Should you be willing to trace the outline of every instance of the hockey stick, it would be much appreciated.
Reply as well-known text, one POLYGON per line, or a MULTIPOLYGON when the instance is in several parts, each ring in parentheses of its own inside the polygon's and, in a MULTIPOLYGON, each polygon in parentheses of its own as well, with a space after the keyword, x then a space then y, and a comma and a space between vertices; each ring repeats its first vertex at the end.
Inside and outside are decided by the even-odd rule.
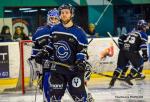
MULTIPOLYGON (((110 75, 109 75, 101 73, 93 72, 95 74, 106 77, 111 78, 114 76, 110 75)), ((124 81, 124 78, 115 78, 121 81, 124 81)))
MULTIPOLYGON (((48 61, 52 64, 54 64, 58 65, 63 66, 70 70, 73 70, 72 68, 74 67, 72 66, 70 66, 66 64, 53 61, 48 61)), ((114 76, 103 74, 104 73, 100 73, 92 71, 92 73, 103 76, 111 78, 114 76)), ((117 78, 118 80, 122 80, 123 81, 125 79, 121 78, 117 78)))
POLYGON ((107 33, 112 40, 116 45, 119 49, 119 45, 117 43, 114 39, 112 35, 108 32, 107 33))
POLYGON ((90 40, 88 43, 88 45, 92 42, 94 38, 92 36, 90 40))
MULTIPOLYGON (((31 69, 30 74, 30 83, 29 83, 31 88, 32 84, 33 86, 33 80, 36 78, 32 78, 36 75, 33 74, 35 74, 34 71, 34 67, 35 67, 32 62, 32 59, 30 57, 27 61, 30 67, 30 71, 31 69)), ((35 87, 35 98, 34 102, 36 102, 37 93, 38 87, 38 86, 40 83, 42 79, 42 76, 39 77, 41 78, 38 77, 37 81, 37 85, 35 87)), ((40 76, 38 74, 39 74, 38 72, 37 75, 35 76, 40 76)))

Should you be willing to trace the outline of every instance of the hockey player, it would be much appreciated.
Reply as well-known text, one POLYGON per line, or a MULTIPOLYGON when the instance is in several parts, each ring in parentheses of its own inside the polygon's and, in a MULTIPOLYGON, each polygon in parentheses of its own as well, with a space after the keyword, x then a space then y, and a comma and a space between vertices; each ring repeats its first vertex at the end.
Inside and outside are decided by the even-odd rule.
MULTIPOLYGON (((34 44, 33 49, 32 47, 32 52, 31 59, 35 59, 35 57, 40 50, 47 45, 48 45, 49 39, 49 34, 50 28, 59 23, 60 23, 59 20, 59 13, 57 9, 55 8, 53 9, 49 11, 48 10, 47 19, 47 25, 45 26, 39 27, 35 33, 32 38, 32 40, 34 44)), ((49 71, 45 68, 43 68, 47 66, 46 65, 47 60, 52 60, 51 56, 50 58, 48 57, 47 57, 40 59, 36 60, 36 63, 41 64, 43 66, 42 70, 44 71, 40 73, 39 77, 42 77, 42 79, 40 83, 40 89, 43 90, 43 80, 44 76, 47 77, 47 73, 45 72, 49 71), (46 75, 44 74, 46 73, 46 75)))
POLYGON ((147 45, 148 37, 146 33, 147 27, 148 27, 146 22, 144 21, 146 20, 140 20, 139 22, 138 20, 137 28, 133 31, 129 33, 127 34, 129 35, 126 35, 120 36, 119 41, 119 45, 120 49, 118 57, 117 67, 114 72, 113 75, 113 77, 110 82, 109 87, 110 89, 113 85, 114 87, 114 84, 117 78, 125 67, 129 62, 129 60, 132 65, 132 68, 130 73, 128 74, 126 79, 125 80, 129 85, 133 85, 133 82, 132 84, 131 79, 137 75, 139 75, 139 69, 143 63, 143 62, 148 60, 147 49, 147 45), (140 55, 139 50, 143 51, 142 52, 142 56, 140 55))
MULTIPOLYGON (((45 26, 39 27, 35 33, 34 35, 33 33, 32 40, 34 44, 33 48, 32 49, 32 53, 31 57, 34 58, 35 58, 36 54, 42 49, 44 49, 42 48, 46 45, 48 45, 49 39, 49 34, 50 28, 59 23, 60 23, 59 20, 59 13, 57 9, 55 8, 53 9, 49 11, 48 10, 47 19, 47 25, 45 26)), ((42 61, 38 61, 37 59, 37 63, 40 63, 40 65, 42 61)))
POLYGON ((61 23, 57 25, 54 26, 51 30, 50 34, 51 38, 50 41, 49 46, 40 53, 37 57, 37 59, 41 57, 39 56, 49 55, 47 54, 55 56, 54 57, 51 69, 51 75, 49 78, 50 92, 50 101, 53 102, 61 102, 61 99, 65 92, 66 88, 67 88, 70 94, 75 102, 91 102, 93 101, 88 98, 87 93, 85 87, 84 80, 84 76, 87 62, 85 61, 88 59, 87 54, 87 46, 88 42, 87 40, 86 33, 79 27, 74 24, 72 18, 73 20, 74 14, 74 8, 72 5, 68 4, 64 4, 59 7, 59 11, 61 23), (72 67, 69 68, 64 66, 63 66, 64 64, 72 67), (62 65, 59 63, 63 63, 62 65), (48 54, 46 53, 49 52, 48 54))
MULTIPOLYGON (((137 24, 137 27, 139 28, 136 28, 140 30, 141 28, 144 32, 148 31, 146 30, 149 29, 149 25, 143 20, 139 20, 137 24), (144 22, 146 23, 141 23, 144 22), (144 28, 142 27, 145 26, 144 28)), ((135 77, 135 79, 140 79, 141 80, 145 78, 145 76, 142 72, 144 63, 145 61, 143 63, 138 70, 139 74, 138 73, 135 77)), ((130 66, 130 62, 126 65, 125 69, 124 67, 120 76, 120 78, 126 78, 126 72, 127 72, 129 67, 131 67, 133 66, 130 66)), ((119 39, 119 41, 123 41, 120 39, 119 39)), ((118 42, 120 43, 122 42, 118 42)), ((124 36, 125 36, 125 35, 124 34, 124 36)))

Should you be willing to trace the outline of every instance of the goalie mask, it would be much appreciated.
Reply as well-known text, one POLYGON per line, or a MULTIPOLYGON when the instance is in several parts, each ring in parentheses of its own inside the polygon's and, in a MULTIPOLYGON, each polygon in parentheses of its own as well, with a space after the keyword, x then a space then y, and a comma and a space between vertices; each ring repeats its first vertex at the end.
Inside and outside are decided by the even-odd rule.
POLYGON ((53 9, 49 11, 48 10, 47 19, 47 24, 51 26, 53 26, 59 23, 59 13, 57 9, 55 8, 53 9))

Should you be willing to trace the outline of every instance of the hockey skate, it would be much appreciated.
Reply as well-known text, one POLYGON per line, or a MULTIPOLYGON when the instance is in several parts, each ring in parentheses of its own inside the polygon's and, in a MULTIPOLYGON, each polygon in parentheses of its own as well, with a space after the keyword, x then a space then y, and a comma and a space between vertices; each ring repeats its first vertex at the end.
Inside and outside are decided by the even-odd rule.
POLYGON ((135 76, 135 80, 144 80, 145 79, 145 75, 141 73, 135 76))
POLYGON ((116 77, 113 77, 110 82, 108 89, 112 88, 112 86, 113 88, 116 80, 116 77))
POLYGON ((131 82, 132 78, 133 78, 131 74, 129 74, 125 79, 125 81, 128 85, 133 86, 133 83, 131 82))
POLYGON ((127 77, 124 75, 120 75, 121 80, 122 79, 125 79, 127 77))
POLYGON ((114 73, 109 85, 108 89, 109 87, 109 89, 113 87, 120 73, 119 73, 116 71, 114 71, 114 73))

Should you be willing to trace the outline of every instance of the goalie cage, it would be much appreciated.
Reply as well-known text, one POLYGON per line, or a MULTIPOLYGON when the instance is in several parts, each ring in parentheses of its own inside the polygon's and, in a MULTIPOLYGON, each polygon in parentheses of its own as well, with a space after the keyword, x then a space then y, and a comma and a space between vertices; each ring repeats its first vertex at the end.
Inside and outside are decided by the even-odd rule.
POLYGON ((32 47, 33 45, 32 40, 22 40, 19 42, 20 58, 20 62, 19 75, 17 79, 18 79, 16 86, 12 88, 13 87, 9 88, 5 88, 1 93, 6 92, 6 93, 10 93, 16 91, 14 92, 19 91, 21 91, 23 95, 24 93, 25 95, 26 91, 35 91, 37 86, 37 80, 34 80, 34 84, 35 83, 33 86, 33 81, 31 81, 31 69, 28 63, 29 62, 27 62, 31 55, 32 51, 32 47))

